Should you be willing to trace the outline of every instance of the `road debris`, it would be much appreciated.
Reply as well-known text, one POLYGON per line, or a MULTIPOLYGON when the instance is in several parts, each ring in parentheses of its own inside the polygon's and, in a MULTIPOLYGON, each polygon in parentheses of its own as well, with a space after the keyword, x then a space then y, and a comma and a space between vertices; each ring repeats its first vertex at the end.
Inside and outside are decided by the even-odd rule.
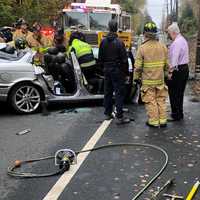
POLYGON ((172 199, 171 200, 185 199, 183 198, 185 197, 176 195, 167 194, 163 194, 164 197, 168 197, 172 199))
POLYGON ((32 129, 26 129, 22 131, 16 133, 16 135, 24 135, 32 131, 30 130, 32 129))
POLYGON ((158 188, 158 189, 155 193, 155 195, 154 193, 151 199, 153 199, 151 200, 157 199, 157 198, 160 194, 162 191, 171 186, 174 184, 174 179, 171 179, 167 181, 163 186, 158 188))
POLYGON ((93 109, 89 108, 68 108, 70 109, 65 109, 59 112, 61 114, 78 113, 84 113, 89 112, 93 109))

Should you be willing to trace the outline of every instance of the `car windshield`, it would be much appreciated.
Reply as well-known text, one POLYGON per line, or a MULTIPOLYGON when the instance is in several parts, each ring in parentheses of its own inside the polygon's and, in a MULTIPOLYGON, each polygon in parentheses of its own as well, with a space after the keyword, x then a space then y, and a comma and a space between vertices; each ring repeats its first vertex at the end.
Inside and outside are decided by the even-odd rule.
POLYGON ((66 28, 78 27, 82 29, 87 29, 87 13, 81 12, 69 12, 65 13, 64 17, 65 23, 66 28))
POLYGON ((108 29, 108 22, 112 19, 116 17, 117 16, 110 13, 90 13, 90 29, 93 30, 107 31, 108 29))

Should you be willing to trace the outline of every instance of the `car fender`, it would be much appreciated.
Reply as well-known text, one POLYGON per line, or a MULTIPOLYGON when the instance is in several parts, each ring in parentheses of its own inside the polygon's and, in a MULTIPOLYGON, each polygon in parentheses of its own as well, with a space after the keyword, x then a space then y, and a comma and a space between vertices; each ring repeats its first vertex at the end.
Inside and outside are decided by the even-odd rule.
POLYGON ((46 85, 47 84, 43 82, 36 79, 30 79, 32 78, 26 79, 21 78, 20 80, 19 78, 19 80, 15 82, 11 85, 10 86, 8 90, 7 101, 13 88, 20 84, 27 84, 25 83, 31 84, 38 88, 38 89, 40 92, 42 101, 46 101, 46 100, 48 96, 47 92, 46 92, 48 89, 46 85))

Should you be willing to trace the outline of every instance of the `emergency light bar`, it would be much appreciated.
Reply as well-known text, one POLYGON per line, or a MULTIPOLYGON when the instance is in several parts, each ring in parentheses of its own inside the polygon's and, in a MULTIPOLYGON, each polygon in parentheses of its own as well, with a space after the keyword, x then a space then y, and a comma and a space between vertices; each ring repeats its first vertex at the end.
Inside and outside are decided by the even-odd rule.
POLYGON ((71 3, 70 7, 68 8, 63 9, 63 12, 71 11, 88 12, 86 11, 95 12, 110 12, 118 14, 121 14, 122 11, 120 5, 116 4, 107 3, 109 2, 106 0, 92 0, 90 1, 86 1, 86 3, 71 3))
POLYGON ((111 3, 111 0, 94 0, 96 1, 92 0, 86 0, 86 3, 85 3, 87 7, 110 7, 111 3))
POLYGON ((87 7, 85 3, 72 3, 71 6, 72 9, 86 9, 87 7))

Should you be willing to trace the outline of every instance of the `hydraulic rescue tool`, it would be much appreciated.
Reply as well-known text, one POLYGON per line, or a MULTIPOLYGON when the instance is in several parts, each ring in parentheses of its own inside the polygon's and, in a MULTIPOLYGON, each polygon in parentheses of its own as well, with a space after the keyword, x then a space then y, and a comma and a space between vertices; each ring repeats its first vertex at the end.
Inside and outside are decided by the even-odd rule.
POLYGON ((154 195, 153 195, 151 199, 154 200, 156 200, 162 191, 168 187, 172 186, 174 183, 174 179, 171 179, 167 181, 162 187, 157 190, 159 191, 156 191, 154 195))
POLYGON ((192 188, 187 197, 186 200, 192 200, 197 191, 199 186, 200 186, 200 182, 198 181, 197 181, 192 188))
POLYGON ((172 199, 171 200, 185 199, 183 198, 185 197, 181 196, 173 195, 169 194, 163 194, 164 197, 168 197, 172 199))
POLYGON ((60 149, 62 150, 58 150, 55 155, 55 164, 57 167, 58 165, 60 169, 65 168, 65 171, 68 171, 70 169, 70 165, 75 164, 77 164, 77 157, 75 152, 70 149, 60 149))
POLYGON ((135 200, 139 198, 154 182, 163 172, 167 166, 167 165, 169 161, 169 157, 166 151, 163 149, 157 146, 149 144, 137 143, 118 143, 114 144, 104 145, 90 149, 75 152, 70 149, 62 149, 56 152, 54 156, 50 156, 41 158, 22 161, 19 160, 15 161, 14 166, 9 166, 8 169, 8 175, 15 177, 22 178, 32 178, 47 177, 57 175, 59 175, 69 170, 70 169, 70 165, 76 164, 77 162, 77 156, 82 153, 91 152, 100 150, 105 149, 117 147, 125 147, 123 146, 135 147, 139 146, 141 147, 150 148, 158 151, 161 152, 165 159, 164 158, 162 166, 156 173, 142 189, 136 194, 132 200, 135 200), (21 172, 17 171, 17 168, 21 167, 23 165, 27 164, 46 160, 50 160, 51 159, 55 159, 55 165, 60 167, 57 171, 49 173, 43 173, 41 174, 29 172, 21 172))

